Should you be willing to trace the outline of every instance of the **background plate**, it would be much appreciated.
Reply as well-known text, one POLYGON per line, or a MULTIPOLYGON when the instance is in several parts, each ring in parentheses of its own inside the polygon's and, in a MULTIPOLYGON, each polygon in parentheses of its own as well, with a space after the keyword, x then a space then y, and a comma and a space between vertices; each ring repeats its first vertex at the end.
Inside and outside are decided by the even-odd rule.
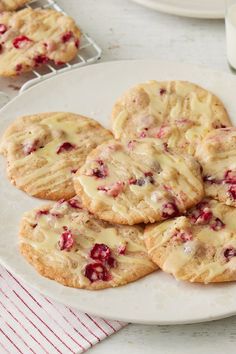
POLYGON ((224 11, 225 4, 224 0, 133 0, 135 2, 150 8, 160 11, 176 15, 191 17, 202 18, 210 18, 215 19, 220 18, 224 18, 225 10, 224 11))
MULTIPOLYGON (((12 186, 5 177, 5 160, 0 158, 0 185, 1 197, 0 220, 0 262, 16 275, 42 293, 56 300, 80 310, 100 316, 138 323, 163 324, 190 323, 215 319, 232 315, 236 313, 236 283, 212 285, 207 286, 175 281, 172 277, 160 271, 132 284, 118 288, 98 291, 90 291, 68 288, 40 276, 35 271, 19 254, 17 244, 17 239, 19 220, 24 212, 45 202, 29 197, 12 186)), ((109 117, 113 103, 118 96, 129 87, 137 83, 150 79, 165 80, 173 79, 190 80, 211 90, 223 100, 235 124, 236 122, 236 79, 232 75, 221 72, 212 71, 191 65, 154 61, 119 61, 93 65, 68 72, 47 80, 21 94, 0 111, 0 135, 18 115, 37 113, 47 111, 70 111, 93 117, 106 126, 109 126, 109 117)))

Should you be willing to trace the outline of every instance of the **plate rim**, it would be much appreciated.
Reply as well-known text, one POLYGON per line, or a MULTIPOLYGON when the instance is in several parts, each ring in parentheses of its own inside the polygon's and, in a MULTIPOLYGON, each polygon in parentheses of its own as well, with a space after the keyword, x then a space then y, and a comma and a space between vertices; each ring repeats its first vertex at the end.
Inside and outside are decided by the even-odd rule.
POLYGON ((225 17, 225 13, 221 11, 201 11, 193 10, 186 8, 179 8, 173 5, 161 3, 157 2, 158 3, 154 3, 153 0, 131 0, 134 2, 138 4, 154 10, 169 14, 174 15, 185 17, 204 19, 222 19, 225 17))

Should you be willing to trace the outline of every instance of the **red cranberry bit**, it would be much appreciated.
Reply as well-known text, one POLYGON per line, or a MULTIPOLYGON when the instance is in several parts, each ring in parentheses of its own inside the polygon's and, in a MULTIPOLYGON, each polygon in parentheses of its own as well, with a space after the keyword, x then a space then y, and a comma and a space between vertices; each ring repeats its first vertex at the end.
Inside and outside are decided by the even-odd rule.
POLYGON ((2 53, 3 49, 3 47, 1 43, 0 45, 0 55, 2 53))
POLYGON ((72 169, 71 172, 73 174, 74 174, 79 170, 77 169, 72 169))
POLYGON ((191 241, 193 238, 192 234, 188 233, 184 231, 180 231, 176 232, 173 236, 175 240, 180 241, 184 243, 188 241, 191 241))
POLYGON ((103 244, 98 244, 96 243, 90 253, 90 257, 95 260, 98 260, 102 262, 107 261, 111 256, 111 251, 109 247, 107 245, 103 244))
POLYGON ((65 142, 59 146, 56 152, 58 154, 71 151, 77 147, 75 145, 68 142, 65 142))
POLYGON ((162 217, 164 218, 168 218, 177 216, 179 213, 177 206, 174 203, 170 202, 169 203, 163 204, 162 209, 162 217))
POLYGON ((225 172, 224 179, 225 183, 232 184, 236 184, 236 171, 229 170, 225 172))
POLYGON ((65 231, 61 234, 59 242, 59 246, 60 250, 63 250, 70 251, 70 250, 74 244, 74 240, 71 231, 66 230, 68 231, 65 231))
POLYGON ((22 71, 23 68, 22 64, 17 64, 15 68, 15 69, 18 74, 21 70, 22 71))
POLYGON ((0 24, 0 34, 4 34, 7 30, 7 26, 3 24, 0 24))
POLYGON ((236 200, 236 185, 233 185, 229 188, 228 193, 231 198, 231 199, 236 200))
POLYGON ((66 202, 70 205, 70 207, 77 209, 82 209, 81 205, 77 199, 71 199, 66 202))
POLYGON ((80 44, 80 42, 78 38, 76 39, 75 40, 75 47, 78 48, 79 48, 80 44))
POLYGON ((156 136, 157 138, 162 139, 165 135, 166 131, 165 133, 165 127, 161 127, 158 132, 156 136))
POLYGON ((159 92, 161 96, 165 94, 166 94, 167 91, 165 90, 167 89, 161 88, 159 92))
POLYGON ((225 224, 218 218, 217 217, 211 225, 211 227, 214 231, 218 231, 225 227, 225 224))
POLYGON ((62 35, 62 42, 65 43, 69 41, 73 36, 73 32, 71 31, 70 31, 66 32, 66 33, 62 35))
POLYGON ((36 214, 36 219, 37 219, 43 215, 49 215, 49 211, 47 210, 38 210, 36 214))
POLYGON ((108 258, 106 263, 108 264, 110 268, 112 268, 116 267, 117 263, 116 265, 116 260, 112 257, 110 257, 108 258))
POLYGON ((56 66, 60 66, 65 65, 65 62, 61 61, 56 61, 54 62, 56 66))
POLYGON ((118 252, 120 255, 124 255, 126 252, 126 245, 122 245, 118 247, 118 252))
POLYGON ((213 214, 212 213, 209 208, 204 208, 203 210, 197 218, 195 222, 197 224, 208 224, 211 219, 213 214))
POLYGON ((42 54, 40 54, 36 56, 35 55, 34 60, 35 66, 38 66, 42 64, 46 64, 47 63, 49 59, 46 55, 42 54))
POLYGON ((135 178, 130 178, 128 181, 129 185, 136 185, 137 183, 137 179, 135 178))
POLYGON ((17 49, 21 49, 25 47, 25 46, 31 42, 32 42, 31 39, 30 40, 27 36, 21 35, 23 36, 16 37, 13 41, 13 46, 17 49))
POLYGON ((90 281, 91 282, 100 281, 98 280, 107 281, 110 279, 110 276, 105 266, 100 263, 101 262, 97 263, 93 263, 86 265, 84 274, 90 281))
POLYGON ((108 196, 116 197, 124 190, 124 186, 125 186, 123 182, 117 182, 112 185, 107 187, 105 186, 99 186, 97 189, 97 190, 106 192, 108 196))
POLYGON ((36 151, 38 148, 39 141, 37 140, 36 140, 32 142, 28 142, 23 145, 23 150, 25 156, 26 154, 26 156, 36 151))
POLYGON ((224 253, 223 253, 227 263, 228 262, 229 262, 231 258, 235 257, 236 255, 236 249, 232 247, 228 247, 230 248, 226 248, 224 251, 224 253))
POLYGON ((146 132, 142 131, 144 132, 142 132, 139 134, 139 138, 145 138, 147 136, 146 132))
POLYGON ((104 178, 108 176, 108 169, 107 167, 102 160, 98 160, 97 162, 99 165, 99 167, 98 168, 94 168, 91 173, 90 175, 95 177, 99 179, 100 178, 104 178))

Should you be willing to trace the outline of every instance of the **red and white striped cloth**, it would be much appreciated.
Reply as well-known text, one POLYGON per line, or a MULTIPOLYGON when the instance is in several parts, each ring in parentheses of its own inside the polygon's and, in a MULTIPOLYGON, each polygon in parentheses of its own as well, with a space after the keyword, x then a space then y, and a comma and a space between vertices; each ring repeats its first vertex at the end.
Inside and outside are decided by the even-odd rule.
POLYGON ((118 321, 112 321, 94 317, 87 314, 53 301, 22 284, 19 280, 4 268, 0 265, 0 354, 19 354, 71 354, 69 353, 77 354, 82 353, 105 338, 122 328, 125 324, 118 321))

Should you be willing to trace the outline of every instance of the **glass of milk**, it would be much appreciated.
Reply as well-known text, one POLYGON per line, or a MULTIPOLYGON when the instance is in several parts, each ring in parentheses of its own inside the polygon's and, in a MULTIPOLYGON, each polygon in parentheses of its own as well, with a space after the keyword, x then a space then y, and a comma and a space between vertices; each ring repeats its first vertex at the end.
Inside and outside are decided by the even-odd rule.
POLYGON ((235 71, 236 71, 236 0, 226 0, 226 12, 225 16, 226 36, 227 56, 230 67, 235 71))

